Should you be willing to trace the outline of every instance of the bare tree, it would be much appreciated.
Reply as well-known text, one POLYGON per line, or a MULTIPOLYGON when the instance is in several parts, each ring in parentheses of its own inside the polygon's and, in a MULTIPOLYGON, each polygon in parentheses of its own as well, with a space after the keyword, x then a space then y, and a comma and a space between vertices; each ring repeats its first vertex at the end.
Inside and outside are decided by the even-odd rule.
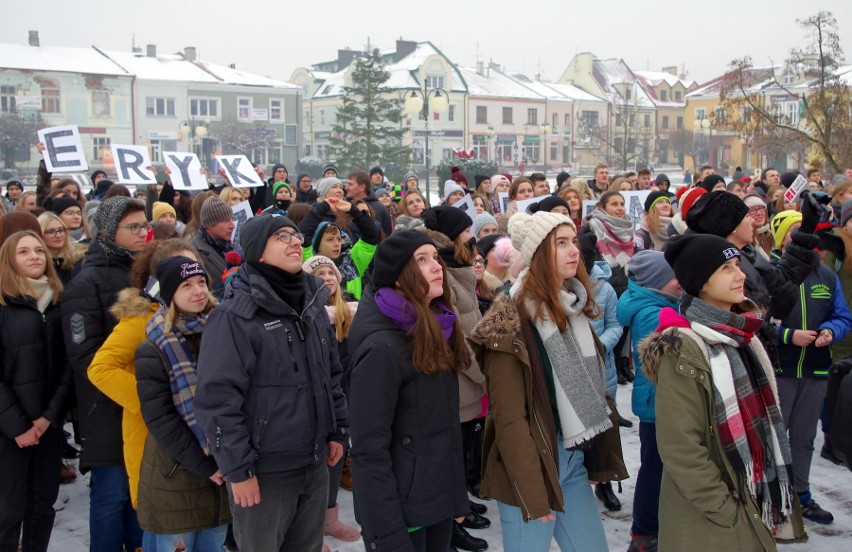
POLYGON ((258 161, 254 158, 256 151, 277 146, 277 136, 276 131, 261 124, 251 124, 241 123, 232 117, 224 120, 221 126, 217 129, 215 137, 220 141, 223 152, 245 154, 251 161, 258 161))

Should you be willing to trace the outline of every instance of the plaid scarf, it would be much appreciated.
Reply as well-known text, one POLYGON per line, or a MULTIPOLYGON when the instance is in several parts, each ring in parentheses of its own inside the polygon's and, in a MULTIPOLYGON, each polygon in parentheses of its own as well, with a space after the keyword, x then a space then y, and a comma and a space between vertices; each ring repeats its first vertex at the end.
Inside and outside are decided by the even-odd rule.
MULTIPOLYGON (((544 312, 541 318, 531 320, 544 346, 553 374, 558 416, 563 436, 564 446, 569 449, 581 446, 597 435, 612 427, 605 395, 604 367, 603 362, 597 351, 589 322, 582 311, 587 301, 587 292, 578 280, 572 278, 560 292, 562 306, 568 316, 569 325, 564 333, 560 333, 558 326, 544 312)), ((528 268, 522 271, 508 293, 515 300, 524 283, 528 268)), ((524 307, 531 317, 536 308, 528 301, 524 307)))
POLYGON ((727 458, 738 475, 738 486, 742 486, 743 481, 760 508, 763 522, 775 537, 792 538, 792 527, 789 521, 793 510, 794 491, 792 486, 790 450, 785 427, 780 410, 772 365, 759 340, 752 340, 762 323, 761 312, 740 315, 719 309, 687 294, 681 305, 682 314, 691 322, 692 329, 707 346, 713 383, 716 423, 720 440, 727 458))
POLYGON ((190 317, 176 316, 171 331, 165 333, 165 311, 162 307, 152 316, 146 327, 148 339, 161 351, 168 364, 167 368, 173 402, 179 414, 192 431, 205 453, 209 456, 209 448, 207 439, 197 422, 194 412, 194 398, 197 382, 196 361, 184 336, 200 334, 203 330, 206 323, 206 316, 190 317))
POLYGON ((226 253, 235 250, 235 246, 231 243, 226 241, 215 238, 208 233, 204 228, 201 228, 199 233, 203 241, 212 247, 217 252, 224 257, 226 253))
POLYGON ((628 217, 619 218, 608 214, 600 209, 595 209, 589 220, 589 227, 594 233, 597 239, 596 247, 602 257, 612 269, 618 266, 625 268, 635 252, 634 237, 634 224, 632 219, 628 217))

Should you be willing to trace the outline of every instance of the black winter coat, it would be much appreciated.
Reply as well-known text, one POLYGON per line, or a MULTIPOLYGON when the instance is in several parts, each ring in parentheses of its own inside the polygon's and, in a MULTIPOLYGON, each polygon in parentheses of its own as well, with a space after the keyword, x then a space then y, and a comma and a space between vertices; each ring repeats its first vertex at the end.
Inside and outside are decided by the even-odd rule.
MULTIPOLYGON (((202 530, 230 522, 227 490, 225 486, 218 486, 209 479, 218 469, 213 457, 205 454, 194 434, 178 412, 173 402, 166 362, 162 354, 152 342, 146 340, 137 348, 135 361, 137 385, 143 417, 149 432, 145 446, 140 473, 138 511, 140 524, 144 529, 160 534, 174 534, 202 530)), ((192 349, 197 349, 200 336, 187 337, 192 349)))
POLYGON ((129 286, 129 272, 133 259, 126 256, 107 256, 99 242, 95 241, 90 246, 83 260, 83 267, 65 289, 62 304, 62 321, 68 358, 73 371, 81 438, 83 447, 80 459, 80 468, 105 467, 123 465, 122 436, 121 424, 122 408, 93 386, 87 376, 87 370, 95 354, 112 331, 118 320, 108 311, 115 302, 120 291, 129 286))
POLYGON ((386 237, 390 236, 393 230, 393 222, 390 214, 385 206, 381 204, 374 192, 370 191, 364 200, 373 210, 376 216, 376 220, 380 225, 381 229, 386 237))
POLYGON ((212 311, 205 328, 198 365, 198 382, 194 404, 197 418, 211 443, 213 455, 223 474, 233 483, 249 479, 249 473, 277 473, 323 462, 327 454, 327 441, 337 439, 337 428, 349 426, 346 399, 340 386, 342 371, 334 334, 324 307, 329 291, 318 278, 305 277, 305 306, 300 314, 277 295, 262 276, 245 263, 234 275, 221 306, 212 311))
POLYGON ((71 382, 71 372, 67 362, 61 324, 60 309, 57 305, 49 305, 44 314, 37 309, 35 301, 29 297, 5 297, 7 304, 0 307, 0 433, 5 438, 13 439, 29 430, 34 420, 42 416, 49 420, 54 427, 62 428, 68 404, 71 382))
MULTIPOLYGON (((349 233, 353 244, 359 240, 363 240, 367 243, 373 245, 378 244, 380 240, 380 233, 378 227, 367 213, 353 207, 350 211, 351 222, 345 230, 349 233)), ((319 225, 323 222, 335 223, 336 215, 331 209, 329 203, 323 201, 315 204, 305 216, 299 225, 299 230, 305 237, 304 247, 311 246, 313 238, 319 225)), ((314 251, 315 255, 320 253, 314 251)))
POLYGON ((318 198, 317 190, 312 188, 306 192, 297 187, 296 193, 296 197, 295 201, 302 203, 313 204, 317 203, 317 196, 318 198))
POLYGON ((354 497, 355 513, 369 549, 381 551, 413 550, 407 528, 431 525, 469 512, 464 471, 458 406, 459 402, 458 377, 451 371, 426 376, 412 367, 411 343, 405 332, 379 311, 372 293, 366 292, 359 305, 349 338, 353 369, 350 384, 350 405, 353 479, 358 481, 354 497))

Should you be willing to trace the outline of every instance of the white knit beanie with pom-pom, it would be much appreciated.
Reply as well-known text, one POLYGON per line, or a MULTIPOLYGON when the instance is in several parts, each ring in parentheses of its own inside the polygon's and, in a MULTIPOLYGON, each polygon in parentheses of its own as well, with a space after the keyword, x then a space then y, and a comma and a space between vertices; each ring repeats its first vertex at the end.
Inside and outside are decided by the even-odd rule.
POLYGON ((537 212, 532 215, 525 213, 517 213, 510 218, 508 225, 508 229, 513 245, 521 254, 524 261, 528 267, 531 263, 531 259, 538 248, 552 230, 561 224, 567 224, 576 230, 575 226, 569 218, 560 214, 548 212, 537 212))

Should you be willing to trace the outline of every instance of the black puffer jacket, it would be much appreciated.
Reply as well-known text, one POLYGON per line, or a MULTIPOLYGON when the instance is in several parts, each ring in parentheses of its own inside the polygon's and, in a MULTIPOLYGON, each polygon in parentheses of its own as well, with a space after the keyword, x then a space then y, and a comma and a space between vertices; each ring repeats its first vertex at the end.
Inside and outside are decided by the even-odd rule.
MULTIPOLYGON (((349 213, 351 220, 347 228, 343 229, 350 234, 352 243, 362 239, 369 244, 379 244, 380 234, 379 228, 370 217, 368 213, 352 207, 349 213)), ((304 247, 311 246, 313 238, 319 225, 324 222, 335 223, 337 216, 331 209, 330 204, 323 201, 315 204, 299 224, 299 230, 305 237, 304 247)))
POLYGON ((61 325, 60 310, 57 305, 50 305, 43 315, 37 308, 34 299, 27 297, 6 297, 7 304, 0 307, 0 433, 5 438, 13 439, 29 430, 34 420, 42 416, 48 419, 54 427, 62 427, 69 399, 71 380, 71 373, 67 363, 61 325))
POLYGON ((349 426, 346 399, 340 386, 342 371, 334 334, 324 307, 329 291, 318 278, 305 277, 305 306, 300 314, 276 295, 264 277, 245 263, 234 275, 221 306, 212 311, 205 328, 198 365, 198 381, 194 406, 197 419, 211 443, 212 453, 223 474, 233 483, 249 479, 248 469, 255 473, 277 473, 324 461, 327 451, 327 441, 336 439, 336 428, 349 426))
POLYGON ((83 261, 83 267, 66 288, 62 303, 62 323, 69 363, 73 371, 83 449, 80 460, 81 469, 123 465, 121 420, 122 408, 93 386, 87 376, 87 370, 95 354, 112 331, 117 321, 109 311, 121 290, 129 286, 129 272, 133 258, 125 256, 106 255, 99 242, 95 241, 90 246, 83 261))
POLYGON ((458 379, 451 371, 426 376, 412 367, 411 343, 405 332, 380 312, 370 289, 361 300, 349 339, 353 370, 350 385, 353 478, 359 481, 354 494, 355 512, 368 548, 380 551, 413 550, 407 528, 430 525, 469 512, 463 463, 459 413, 458 379))
MULTIPOLYGON (((146 340, 137 348, 135 361, 137 384, 142 414, 149 431, 143 454, 140 472, 138 514, 141 528, 160 534, 177 534, 215 527, 230 522, 227 490, 225 486, 218 486, 209 479, 218 469, 212 456, 206 455, 194 434, 178 412, 173 401, 167 369, 163 355, 152 342, 146 340)), ((196 359, 200 335, 186 336, 196 359)))

